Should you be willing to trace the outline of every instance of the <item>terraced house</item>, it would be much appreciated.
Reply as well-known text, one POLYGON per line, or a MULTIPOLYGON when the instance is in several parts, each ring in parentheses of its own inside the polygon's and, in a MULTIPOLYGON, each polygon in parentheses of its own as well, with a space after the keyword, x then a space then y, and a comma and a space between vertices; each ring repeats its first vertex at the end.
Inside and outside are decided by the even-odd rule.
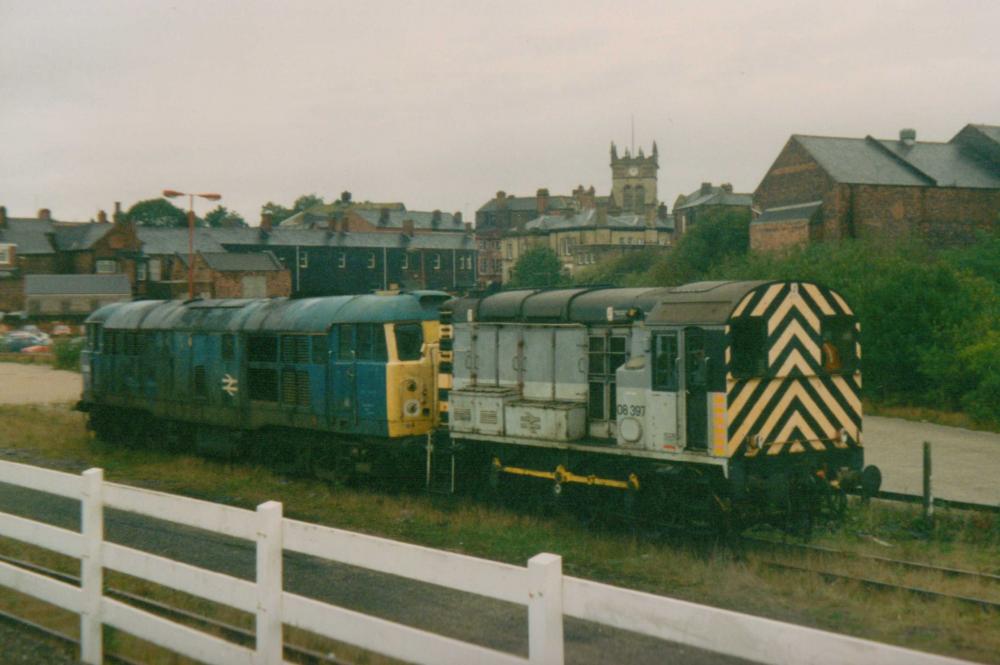
POLYGON ((970 242, 978 231, 988 231, 1000 225, 1000 126, 968 124, 947 142, 917 141, 915 129, 903 129, 897 139, 855 138, 792 135, 754 193, 754 208, 761 212, 751 225, 751 248, 758 251, 779 249, 827 239, 881 236, 898 238, 916 234, 938 244, 970 242))

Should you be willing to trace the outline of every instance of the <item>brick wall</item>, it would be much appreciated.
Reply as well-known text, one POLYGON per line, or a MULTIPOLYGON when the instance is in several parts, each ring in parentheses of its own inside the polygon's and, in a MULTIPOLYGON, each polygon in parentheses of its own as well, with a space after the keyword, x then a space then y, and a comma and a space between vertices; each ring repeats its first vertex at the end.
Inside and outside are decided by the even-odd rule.
POLYGON ((0 278, 0 311, 6 312, 21 311, 24 309, 24 282, 23 277, 11 277, 7 278, 0 278))
POLYGON ((795 220, 764 223, 752 223, 750 229, 750 245, 751 251, 770 251, 806 245, 814 238, 816 225, 812 225, 806 220, 795 220))
POLYGON ((758 210, 819 200, 824 198, 833 188, 835 183, 801 145, 793 137, 786 144, 753 195, 754 207, 758 210))

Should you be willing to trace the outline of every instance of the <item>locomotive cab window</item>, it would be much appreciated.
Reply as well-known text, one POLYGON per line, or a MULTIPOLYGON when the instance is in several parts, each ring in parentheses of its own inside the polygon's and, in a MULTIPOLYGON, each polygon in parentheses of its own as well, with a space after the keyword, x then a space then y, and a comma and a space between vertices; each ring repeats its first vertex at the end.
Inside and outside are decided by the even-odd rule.
POLYGON ((747 378, 763 376, 767 369, 767 340, 766 321, 762 318, 752 318, 734 320, 731 324, 731 338, 732 350, 730 367, 733 376, 737 378, 747 378))
POLYGON ((822 319, 821 330, 821 356, 822 366, 825 371, 832 374, 853 372, 857 368, 858 360, 856 349, 856 333, 854 321, 846 317, 830 317, 822 319))
POLYGON ((674 332, 656 335, 654 341, 653 383, 652 388, 657 391, 676 392, 678 388, 677 363, 678 359, 678 335, 674 332))
POLYGON ((423 332, 421 323, 398 323, 394 327, 397 357, 401 361, 408 361, 419 360, 422 354, 423 340, 423 332))

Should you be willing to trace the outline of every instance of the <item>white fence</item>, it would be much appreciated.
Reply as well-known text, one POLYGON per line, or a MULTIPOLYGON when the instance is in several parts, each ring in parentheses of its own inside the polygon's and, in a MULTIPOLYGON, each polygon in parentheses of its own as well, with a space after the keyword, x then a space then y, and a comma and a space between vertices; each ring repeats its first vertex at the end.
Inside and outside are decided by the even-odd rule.
POLYGON ((105 482, 101 469, 89 469, 80 476, 0 461, 0 482, 80 500, 82 521, 79 533, 0 512, 0 534, 83 560, 79 587, 0 562, 0 584, 80 614, 81 661, 92 664, 102 663, 102 623, 206 663, 281 664, 283 625, 292 626, 402 660, 430 665, 479 663, 551 665, 564 663, 563 618, 567 616, 621 628, 657 638, 759 662, 774 663, 943 665, 960 661, 748 615, 563 576, 560 556, 539 553, 524 568, 282 518, 282 504, 268 501, 252 511, 105 482), (282 584, 283 549, 528 606, 528 659, 398 624, 284 591, 282 584), (256 542, 256 582, 247 581, 104 541, 103 509, 107 506, 256 542), (255 650, 244 647, 155 615, 102 595, 104 569, 114 570, 257 615, 255 650))

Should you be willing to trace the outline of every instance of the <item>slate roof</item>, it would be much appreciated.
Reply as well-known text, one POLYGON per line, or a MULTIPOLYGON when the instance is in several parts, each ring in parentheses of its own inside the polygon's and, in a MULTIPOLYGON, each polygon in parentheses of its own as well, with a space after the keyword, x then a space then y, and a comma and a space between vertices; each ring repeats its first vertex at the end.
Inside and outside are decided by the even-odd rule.
POLYGON ((810 221, 814 219, 817 213, 822 208, 822 201, 813 201, 815 202, 768 208, 756 219, 751 223, 758 224, 762 223, 806 220, 810 221))
MULTIPOLYGON (((349 209, 355 214, 374 226, 402 229, 405 219, 413 220, 415 229, 442 231, 464 231, 464 223, 452 213, 440 212, 440 219, 436 226, 433 222, 434 213, 427 211, 409 211, 400 205, 398 208, 388 208, 388 217, 385 223, 381 223, 381 209, 369 207, 349 209)), ((332 206, 318 206, 307 211, 301 212, 281 221, 278 227, 283 229, 298 228, 310 229, 319 226, 327 227, 331 214, 336 209, 332 206)))
POLYGON ((9 243, 17 245, 17 255, 36 255, 53 254, 55 250, 50 239, 55 227, 51 221, 27 218, 8 218, 6 227, 0 229, 0 243, 9 243))
MULTIPOLYGON (((188 228, 170 228, 137 226, 137 233, 142 246, 142 251, 147 255, 172 255, 180 253, 187 254, 188 250, 188 228)), ((194 249, 198 252, 225 252, 224 248, 216 238, 214 234, 222 229, 197 227, 194 234, 194 249)))
POLYGON ((736 193, 728 191, 719 186, 713 186, 706 193, 700 188, 684 197, 684 203, 675 207, 675 211, 707 205, 737 206, 748 207, 752 206, 752 193, 736 193))
POLYGON ((916 141, 908 144, 898 140, 880 140, 872 137, 858 138, 824 137, 800 135, 793 135, 793 139, 799 143, 834 180, 845 183, 904 186, 940 186, 976 188, 1000 188, 1000 167, 983 160, 972 151, 955 142, 943 143, 916 141))
POLYGON ((460 231, 464 230, 464 223, 456 218, 454 214, 441 212, 439 221, 437 225, 433 224, 433 212, 419 211, 411 211, 389 210, 386 224, 380 223, 381 211, 371 210, 356 210, 352 211, 374 226, 384 226, 392 228, 402 228, 405 219, 413 220, 415 229, 435 230, 446 231, 444 230, 460 231))
POLYGON ((369 247, 376 248, 450 249, 462 250, 475 249, 475 242, 473 234, 448 232, 420 234, 410 237, 401 233, 379 232, 333 232, 323 229, 309 229, 276 227, 263 240, 258 228, 232 229, 212 229, 213 236, 222 244, 224 250, 228 246, 299 246, 361 248, 369 247))
MULTIPOLYGON (((519 212, 537 210, 537 196, 531 196, 521 197, 513 196, 506 196, 504 209, 519 212)), ((575 200, 573 196, 559 195, 550 195, 548 198, 548 205, 551 210, 570 210, 574 208, 575 204, 575 200)), ((478 209, 479 212, 486 212, 501 209, 500 205, 495 197, 478 209)))
POLYGON ((128 277, 123 274, 100 275, 87 274, 46 275, 26 275, 24 281, 25 296, 38 295, 131 295, 131 287, 128 277))
MULTIPOLYGON (((570 215, 543 215, 526 223, 525 230, 548 232, 584 228, 594 228, 598 226, 598 217, 596 209, 589 209, 570 215)), ((642 230, 648 227, 645 216, 632 214, 608 215, 604 226, 618 230, 642 230)), ((662 219, 656 217, 652 228, 662 230, 673 230, 673 222, 671 218, 662 219)))
POLYGON ((89 249, 114 227, 109 223, 75 223, 73 224, 54 224, 55 239, 57 248, 61 251, 77 251, 89 249))

